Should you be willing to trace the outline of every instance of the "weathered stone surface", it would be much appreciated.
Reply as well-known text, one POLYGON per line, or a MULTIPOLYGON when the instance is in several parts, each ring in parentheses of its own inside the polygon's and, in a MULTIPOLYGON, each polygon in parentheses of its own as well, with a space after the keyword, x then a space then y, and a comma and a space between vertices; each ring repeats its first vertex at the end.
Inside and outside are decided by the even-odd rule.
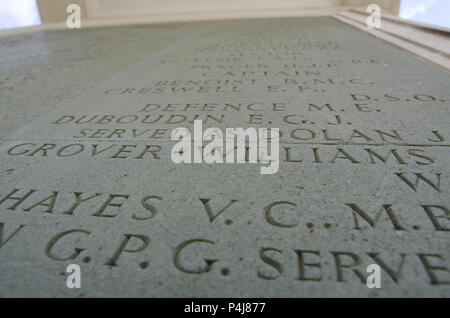
POLYGON ((64 102, 83 94, 87 90, 116 73, 169 46, 202 26, 201 22, 187 25, 174 29, 174 25, 135 26, 87 29, 82 31, 69 30, 46 31, 5 38, 0 38, 0 54, 1 58, 0 67, 0 110, 2 114, 0 121, 0 138, 4 136, 64 102))
MULTIPOLYGON (((449 146, 448 73, 331 18, 309 18, 218 22, 205 24, 167 26, 159 36, 157 26, 137 29, 136 41, 146 31, 162 46, 113 76, 105 71, 103 81, 7 136, 0 146, 0 220, 3 242, 0 252, 0 295, 5 296, 282 296, 289 297, 332 296, 449 296, 449 146), (260 164, 174 164, 170 157, 170 132, 177 127, 192 127, 193 119, 203 119, 203 127, 277 127, 284 133, 280 142, 280 169, 275 175, 260 175, 260 164), (82 266, 82 289, 67 289, 65 267, 73 263, 82 266), (369 263, 381 265, 381 289, 369 289, 365 283, 369 263), (15 197, 30 195, 22 201, 8 199, 8 195, 15 197), (76 196, 86 201, 74 205, 76 196), (83 250, 72 257, 75 247, 83 250)), ((121 27, 106 33, 121 42, 121 27)), ((151 50, 151 42, 143 42, 136 46, 151 50)))

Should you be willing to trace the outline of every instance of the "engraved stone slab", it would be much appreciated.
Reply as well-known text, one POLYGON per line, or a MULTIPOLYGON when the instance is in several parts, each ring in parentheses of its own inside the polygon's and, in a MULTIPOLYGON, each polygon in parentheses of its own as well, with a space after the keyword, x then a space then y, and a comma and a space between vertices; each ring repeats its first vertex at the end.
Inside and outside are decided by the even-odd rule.
POLYGON ((4 38, 1 38, 0 54, 1 58, 0 69, 2 76, 0 84, 0 110, 2 114, 0 121, 0 138, 6 136, 12 131, 35 119, 44 113, 53 109, 64 101, 77 97, 93 86, 117 72, 170 45, 201 27, 203 23, 193 23, 182 28, 174 29, 173 25, 157 25, 150 27, 136 26, 88 29, 81 32, 74 30, 70 32, 61 30, 55 31, 45 31, 4 38))
MULTIPOLYGON (((151 34, 160 46, 135 63, 120 71, 5 137, 0 147, 0 277, 1 296, 251 296, 255 297, 368 296, 450 296, 449 249, 449 73, 331 18, 303 18, 230 21, 199 24, 167 24, 159 37, 151 25, 136 31, 151 34), (269 127, 280 128, 280 170, 274 175, 260 175, 260 164, 174 164, 171 159, 171 131, 179 126, 193 129, 193 120, 202 119, 204 128, 269 127), (82 289, 66 288, 67 264, 81 265, 82 289), (368 264, 377 264, 381 270, 381 289, 371 289, 366 286, 368 264)), ((110 37, 117 32, 119 41, 122 28, 109 30, 110 37)), ((150 47, 153 41, 143 41, 142 48, 150 47)))

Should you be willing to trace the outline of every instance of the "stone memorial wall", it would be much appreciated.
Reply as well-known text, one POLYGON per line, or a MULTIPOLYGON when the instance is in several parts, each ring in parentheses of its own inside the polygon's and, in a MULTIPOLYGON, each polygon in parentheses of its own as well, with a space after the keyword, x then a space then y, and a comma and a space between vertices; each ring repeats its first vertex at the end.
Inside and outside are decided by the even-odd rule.
MULTIPOLYGON (((332 18, 294 18, 211 22, 108 29, 60 31, 59 37, 95 38, 92 70, 84 51, 63 52, 68 59, 74 53, 73 67, 63 59, 56 78, 51 69, 41 71, 39 79, 27 84, 1 82, 0 103, 8 121, 14 121, 14 112, 34 112, 33 84, 48 92, 64 88, 73 95, 53 98, 48 106, 37 93, 42 110, 2 135, 0 149, 0 296, 42 296, 317 297, 450 296, 449 251, 450 212, 449 73, 332 18), (279 171, 269 175, 260 174, 261 164, 215 163, 174 163, 171 158, 172 130, 183 127, 193 130, 194 120, 201 120, 204 128, 279 128, 279 171), (77 263, 81 269, 81 289, 66 288, 66 266, 77 263), (377 264, 381 270, 381 288, 368 288, 366 282, 369 264, 377 264), (68 80, 78 83, 71 92, 68 80), (16 98, 22 101, 9 108, 16 98)), ((41 45, 57 31, 46 31, 29 48, 41 45)), ((13 47, 20 47, 12 38, 0 39, 13 47)))

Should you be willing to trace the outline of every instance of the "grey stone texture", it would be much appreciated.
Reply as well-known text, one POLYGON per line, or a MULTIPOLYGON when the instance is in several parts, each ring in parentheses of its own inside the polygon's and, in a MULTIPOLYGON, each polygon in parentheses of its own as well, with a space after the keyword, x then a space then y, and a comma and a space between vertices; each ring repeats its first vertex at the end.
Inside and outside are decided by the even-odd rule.
POLYGON ((332 18, 297 18, 227 21, 51 32, 1 39, 2 74, 10 74, 3 82, 0 100, 3 141, 0 145, 0 296, 82 297, 86 296, 171 297, 450 297, 449 248, 449 73, 332 18), (281 129, 279 171, 274 175, 260 175, 260 164, 174 164, 171 159, 171 131, 178 127, 193 128, 193 119, 202 119, 204 128, 272 127, 281 129), (66 288, 66 266, 75 263, 81 266, 81 289, 66 288), (381 270, 381 288, 373 289, 366 287, 367 265, 378 264, 381 270))

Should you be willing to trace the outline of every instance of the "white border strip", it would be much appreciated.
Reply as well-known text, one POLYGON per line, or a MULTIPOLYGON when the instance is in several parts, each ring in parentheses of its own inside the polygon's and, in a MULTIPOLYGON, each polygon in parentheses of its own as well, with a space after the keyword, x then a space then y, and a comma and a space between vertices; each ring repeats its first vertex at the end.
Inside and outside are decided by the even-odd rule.
POLYGON ((450 72, 450 30, 443 28, 435 27, 417 23, 413 23, 394 17, 382 15, 381 21, 381 29, 369 29, 366 24, 365 20, 369 15, 364 11, 352 9, 347 11, 334 14, 333 17, 343 22, 359 29, 369 34, 396 46, 405 50, 450 72))

